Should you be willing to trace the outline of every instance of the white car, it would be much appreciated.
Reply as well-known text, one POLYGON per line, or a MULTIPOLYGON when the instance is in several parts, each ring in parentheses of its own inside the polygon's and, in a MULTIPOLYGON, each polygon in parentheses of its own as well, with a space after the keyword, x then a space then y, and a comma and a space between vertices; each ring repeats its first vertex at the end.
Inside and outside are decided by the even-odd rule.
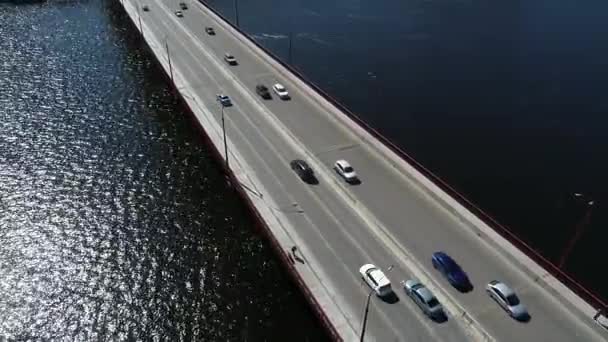
POLYGON ((391 286, 390 280, 386 276, 381 270, 372 264, 364 264, 359 270, 362 278, 378 296, 382 297, 390 294, 393 292, 391 286))
POLYGON ((282 99, 289 99, 290 97, 288 92, 284 86, 278 83, 273 85, 273 91, 282 99))
POLYGON ((224 58, 225 61, 230 65, 236 65, 238 64, 236 59, 233 55, 229 53, 225 53, 224 58))
POLYGON ((337 160, 334 165, 334 170, 349 183, 354 183, 358 181, 358 177, 352 166, 345 160, 337 160))
POLYGON ((179 10, 175 12, 176 16, 181 18, 182 16, 183 18, 183 15, 182 11, 179 11, 179 10))
POLYGON ((497 280, 493 280, 488 283, 486 290, 490 297, 494 299, 501 307, 509 313, 509 315, 515 319, 524 321, 529 319, 530 317, 524 305, 520 301, 513 290, 505 284, 497 280))

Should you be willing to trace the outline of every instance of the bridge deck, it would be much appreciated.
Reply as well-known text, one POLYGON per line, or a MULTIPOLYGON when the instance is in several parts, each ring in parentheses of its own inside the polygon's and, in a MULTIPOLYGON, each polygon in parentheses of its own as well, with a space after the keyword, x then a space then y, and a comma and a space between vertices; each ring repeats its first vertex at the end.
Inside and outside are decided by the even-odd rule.
POLYGON ((170 56, 176 86, 218 149, 223 150, 221 135, 221 111, 214 94, 223 93, 232 97, 234 105, 224 110, 231 168, 246 187, 254 205, 276 230, 279 239, 286 249, 295 244, 305 264, 296 264, 296 268, 344 339, 352 340, 359 334, 368 288, 362 283, 357 271, 362 264, 370 262, 382 267, 395 266, 388 274, 393 282, 399 302, 387 303, 373 297, 366 336, 381 341, 396 340, 419 341, 461 341, 486 338, 507 341, 606 341, 607 334, 592 322, 592 309, 555 282, 552 278, 420 175, 278 64, 274 62, 201 4, 191 2, 182 19, 175 15, 179 1, 150 0, 145 2, 151 10, 143 12, 141 0, 123 0, 125 8, 164 67, 168 69, 167 48, 170 56), (425 318, 398 286, 398 281, 413 277, 424 280, 450 312, 448 321, 439 325, 425 318), (519 323, 509 318, 485 293, 484 285, 495 278, 511 284, 530 311, 532 318, 529 323, 519 323), (431 266, 430 255, 439 250, 449 252, 468 273, 475 287, 472 292, 463 294, 451 287, 431 266), (350 161, 363 181, 358 185, 346 185, 332 170, 333 161, 344 158, 350 161), (289 167, 289 160, 306 159, 316 172, 320 184, 308 185, 301 182, 289 167), (282 101, 273 93, 273 100, 265 101, 255 94, 255 84, 263 83, 270 88, 276 81, 286 85, 292 100, 282 101), (221 59, 227 51, 238 59, 238 65, 230 66, 221 59), (211 36, 204 32, 204 26, 214 26, 217 35, 211 36), (552 286, 561 294, 556 296, 552 286))

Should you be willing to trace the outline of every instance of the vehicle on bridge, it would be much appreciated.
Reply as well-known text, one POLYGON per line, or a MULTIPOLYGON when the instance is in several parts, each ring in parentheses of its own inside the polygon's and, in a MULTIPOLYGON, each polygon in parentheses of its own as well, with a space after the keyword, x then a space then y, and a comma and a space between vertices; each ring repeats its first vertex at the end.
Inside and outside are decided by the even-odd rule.
POLYGON ((297 159, 290 162, 290 166, 303 181, 310 184, 315 184, 319 182, 316 178, 312 169, 306 162, 302 160, 297 159))
POLYGON ((390 281, 382 271, 373 264, 364 264, 359 270, 360 274, 363 279, 374 292, 380 297, 385 297, 393 294, 393 292, 390 281))
POLYGON ((225 53, 224 58, 225 61, 230 65, 236 65, 238 64, 236 59, 233 55, 229 53, 225 53))
POLYGON ((433 267, 441 272, 447 279, 449 283, 457 289, 462 292, 466 292, 472 290, 473 287, 466 273, 462 269, 450 256, 443 252, 435 252, 432 257, 432 261, 433 267))
POLYGON ((286 100, 290 98, 289 94, 285 87, 281 84, 279 83, 277 83, 272 86, 273 90, 279 97, 280 98, 286 100))
POLYGON ((205 32, 210 35, 215 35, 215 32, 213 27, 205 27, 205 32))
POLYGON ((348 161, 344 160, 337 160, 334 165, 334 169, 346 182, 351 183, 358 183, 359 181, 358 177, 355 171, 348 161))
POLYGON ((270 93, 267 87, 261 84, 257 84, 259 85, 256 85, 256 93, 265 99, 270 99, 272 98, 270 93))
POLYGON ((228 107, 233 105, 232 104, 231 100, 227 95, 221 94, 217 94, 216 97, 217 101, 224 107, 228 107))
POLYGON ((496 280, 491 280, 486 287, 486 291, 490 297, 496 301, 504 310, 508 312, 510 316, 519 321, 526 321, 530 319, 530 316, 525 306, 520 301, 515 293, 508 285, 496 280))
POLYGON ((417 280, 411 279, 401 283, 406 293, 420 308, 424 313, 426 315, 433 320, 445 320, 445 314, 442 306, 437 299, 429 289, 417 280))

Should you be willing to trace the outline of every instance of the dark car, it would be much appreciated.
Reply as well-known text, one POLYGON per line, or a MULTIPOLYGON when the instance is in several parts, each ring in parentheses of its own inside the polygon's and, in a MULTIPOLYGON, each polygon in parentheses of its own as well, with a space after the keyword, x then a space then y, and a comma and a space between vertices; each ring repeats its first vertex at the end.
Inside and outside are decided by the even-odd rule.
POLYGON ((433 267, 438 270, 446 277, 450 284, 456 288, 461 291, 468 291, 472 289, 472 285, 466 273, 462 269, 450 256, 443 252, 435 252, 432 257, 433 267))
POLYGON ((180 2, 180 4, 179 4, 181 9, 184 10, 188 9, 188 5, 187 7, 186 3, 182 2, 180 2))
POLYGON ((302 180, 307 183, 313 183, 311 184, 317 183, 317 180, 312 169, 305 161, 301 160, 294 160, 290 162, 291 169, 295 171, 302 180))
POLYGON ((256 93, 265 99, 271 99, 271 95, 268 88, 265 86, 261 84, 257 84, 259 85, 256 85, 256 93))
POLYGON ((142 7, 143 11, 147 11, 145 12, 149 11, 149 6, 147 5, 143 5, 142 7))
POLYGON ((211 27, 205 27, 205 30, 207 34, 211 35, 215 35, 215 32, 213 28, 211 27))

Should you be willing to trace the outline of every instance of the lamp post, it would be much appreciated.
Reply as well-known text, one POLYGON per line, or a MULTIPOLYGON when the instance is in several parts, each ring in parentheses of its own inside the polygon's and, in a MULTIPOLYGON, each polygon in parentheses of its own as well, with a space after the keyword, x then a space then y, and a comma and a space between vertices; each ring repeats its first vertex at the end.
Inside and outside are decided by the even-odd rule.
POLYGON ((168 42, 167 37, 167 35, 165 35, 165 43, 167 55, 170 72, 170 76, 172 82, 175 86, 174 79, 172 68, 171 59, 170 55, 168 42))
POLYGON ((291 67, 292 63, 292 30, 289 31, 288 40, 288 63, 291 67))
POLYGON ((289 11, 288 20, 289 20, 288 24, 287 24, 289 28, 288 35, 288 63, 291 67, 292 63, 292 39, 294 28, 293 30, 294 24, 294 15, 293 15, 295 11, 294 9, 290 9, 289 11))
MULTIPOLYGON (((366 328, 368 315, 369 311, 369 307, 372 294, 376 291, 373 289, 371 289, 367 296, 366 301, 362 323, 362 327, 360 337, 360 342, 364 341, 365 332, 366 328)), ((387 270, 387 273, 391 271, 393 269, 394 265, 390 265, 387 270)))
POLYGON ((238 0, 234 0, 235 16, 236 27, 240 27, 239 23, 239 19, 238 4, 238 0))
POLYGON ((141 16, 140 7, 137 3, 136 5, 138 13, 138 17, 140 29, 140 31, 142 35, 143 38, 143 30, 141 16))
POLYGON ((360 342, 363 342, 366 328, 367 319, 369 310, 369 306, 372 294, 373 294, 375 290, 371 289, 367 296, 364 313, 360 338, 360 342))
POLYGON ((585 204, 585 211, 584 215, 577 225, 573 236, 568 242, 561 255, 558 262, 558 266, 561 270, 565 264, 575 245, 578 241, 589 224, 591 218, 592 210, 595 204, 595 202, 584 195, 580 193, 573 193, 574 199, 585 204))
POLYGON ((228 150, 226 134, 225 126, 224 111, 224 105, 220 103, 221 109, 221 120, 222 124, 223 138, 225 154, 225 161, 226 171, 230 170, 229 169, 229 163, 228 150))

